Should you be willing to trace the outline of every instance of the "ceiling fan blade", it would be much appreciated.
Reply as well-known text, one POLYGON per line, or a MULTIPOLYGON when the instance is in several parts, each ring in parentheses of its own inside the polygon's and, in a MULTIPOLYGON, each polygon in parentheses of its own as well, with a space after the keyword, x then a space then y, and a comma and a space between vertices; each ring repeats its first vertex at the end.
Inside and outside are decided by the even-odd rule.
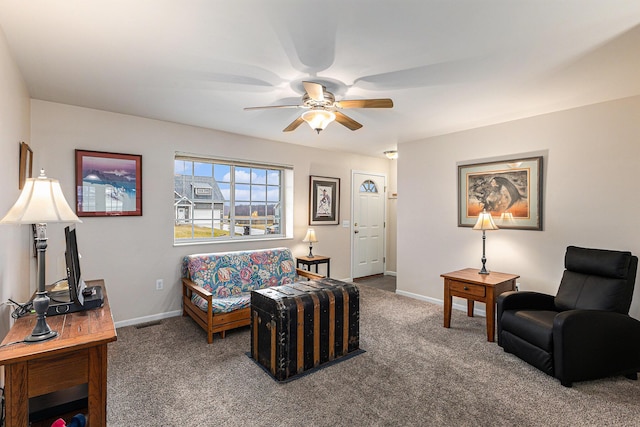
POLYGON ((304 123, 304 120, 300 117, 299 117, 296 119, 284 129, 283 128, 283 132, 289 132, 295 130, 300 124, 304 123))
POLYGON ((341 108, 393 108, 393 101, 387 97, 382 99, 374 99, 352 100, 343 100, 335 103, 336 107, 341 108))
POLYGON ((304 81, 303 85, 306 91, 310 98, 316 101, 324 101, 324 92, 326 89, 324 86, 317 83, 304 81))
POLYGON ((335 111, 336 118, 335 120, 346 127, 353 131, 361 128, 362 126, 363 125, 340 112, 339 111, 335 111))
POLYGON ((245 107, 244 110, 252 110, 265 109, 284 108, 297 108, 301 106, 297 105, 276 105, 274 106, 265 106, 249 107, 245 107))

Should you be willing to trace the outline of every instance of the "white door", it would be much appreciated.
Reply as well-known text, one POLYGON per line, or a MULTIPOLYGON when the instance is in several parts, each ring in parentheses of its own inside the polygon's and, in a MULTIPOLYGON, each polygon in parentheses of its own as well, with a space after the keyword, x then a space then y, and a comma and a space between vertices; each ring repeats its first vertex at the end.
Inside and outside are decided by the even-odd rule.
POLYGON ((385 190, 385 176, 354 172, 352 180, 353 214, 353 224, 352 228, 353 246, 352 266, 353 278, 361 277, 384 273, 384 254, 385 232, 384 222, 385 190))

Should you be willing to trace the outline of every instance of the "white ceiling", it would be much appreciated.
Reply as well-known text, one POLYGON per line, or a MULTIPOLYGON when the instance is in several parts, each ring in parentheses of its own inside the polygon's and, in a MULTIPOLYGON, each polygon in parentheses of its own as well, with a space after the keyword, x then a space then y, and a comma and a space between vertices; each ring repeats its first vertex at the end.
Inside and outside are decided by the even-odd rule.
POLYGON ((593 103, 640 94, 640 0, 392 0, 50 0, 44 1, 0 0, 0 23, 14 57, 33 98, 187 124, 302 145, 381 156, 383 151, 408 141, 593 103), (394 109, 352 109, 343 111, 365 126, 354 132, 335 122, 319 135, 304 124, 291 133, 281 131, 302 112, 295 109, 244 111, 242 107, 299 103, 303 79, 323 83, 338 99, 393 98, 394 109))

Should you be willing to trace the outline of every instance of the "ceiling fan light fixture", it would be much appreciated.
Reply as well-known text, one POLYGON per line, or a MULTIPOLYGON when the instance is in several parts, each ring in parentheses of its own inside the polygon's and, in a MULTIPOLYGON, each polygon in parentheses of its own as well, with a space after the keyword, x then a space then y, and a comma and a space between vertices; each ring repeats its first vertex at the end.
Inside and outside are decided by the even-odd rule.
POLYGON ((398 158, 398 154, 397 150, 387 150, 389 151, 384 151, 385 156, 389 159, 392 160, 396 159, 398 158))
POLYGON ((334 112, 323 109, 312 109, 303 113, 301 117, 304 121, 308 123, 310 127, 320 133, 320 131, 325 129, 327 125, 334 121, 336 116, 334 112))

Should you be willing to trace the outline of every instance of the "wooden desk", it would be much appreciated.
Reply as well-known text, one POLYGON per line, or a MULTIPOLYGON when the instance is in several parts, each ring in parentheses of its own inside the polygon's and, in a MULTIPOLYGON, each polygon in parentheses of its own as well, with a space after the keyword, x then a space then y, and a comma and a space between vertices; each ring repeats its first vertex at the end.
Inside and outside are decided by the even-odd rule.
POLYGON ((307 256, 303 256, 297 257, 296 266, 298 269, 300 266, 300 264, 306 265, 309 272, 311 267, 311 266, 315 264, 315 272, 318 273, 318 264, 327 264, 327 272, 326 277, 330 277, 330 257, 316 255, 312 257, 307 256))
MULTIPOLYGON (((51 329, 59 332, 57 337, 44 342, 28 344, 24 343, 15 344, 0 348, 0 365, 5 365, 6 427, 24 427, 29 425, 29 398, 46 394, 82 384, 88 384, 88 426, 106 426, 107 412, 107 344, 117 339, 115 327, 109 306, 103 280, 87 281, 87 286, 103 286, 104 303, 103 307, 91 310, 46 318, 51 329)), ((36 319, 35 315, 28 315, 17 320, 1 344, 5 344, 23 340, 33 329, 36 319)))
POLYGON ((462 270, 452 272, 440 275, 444 278, 444 327, 449 329, 451 320, 452 298, 454 296, 467 299, 467 315, 473 318, 474 301, 485 302, 486 309, 487 340, 494 343, 495 333, 495 305, 497 296, 506 291, 515 290, 516 286, 516 279, 521 276, 511 274, 496 272, 490 272, 490 274, 479 274, 479 269, 467 268, 462 270))

